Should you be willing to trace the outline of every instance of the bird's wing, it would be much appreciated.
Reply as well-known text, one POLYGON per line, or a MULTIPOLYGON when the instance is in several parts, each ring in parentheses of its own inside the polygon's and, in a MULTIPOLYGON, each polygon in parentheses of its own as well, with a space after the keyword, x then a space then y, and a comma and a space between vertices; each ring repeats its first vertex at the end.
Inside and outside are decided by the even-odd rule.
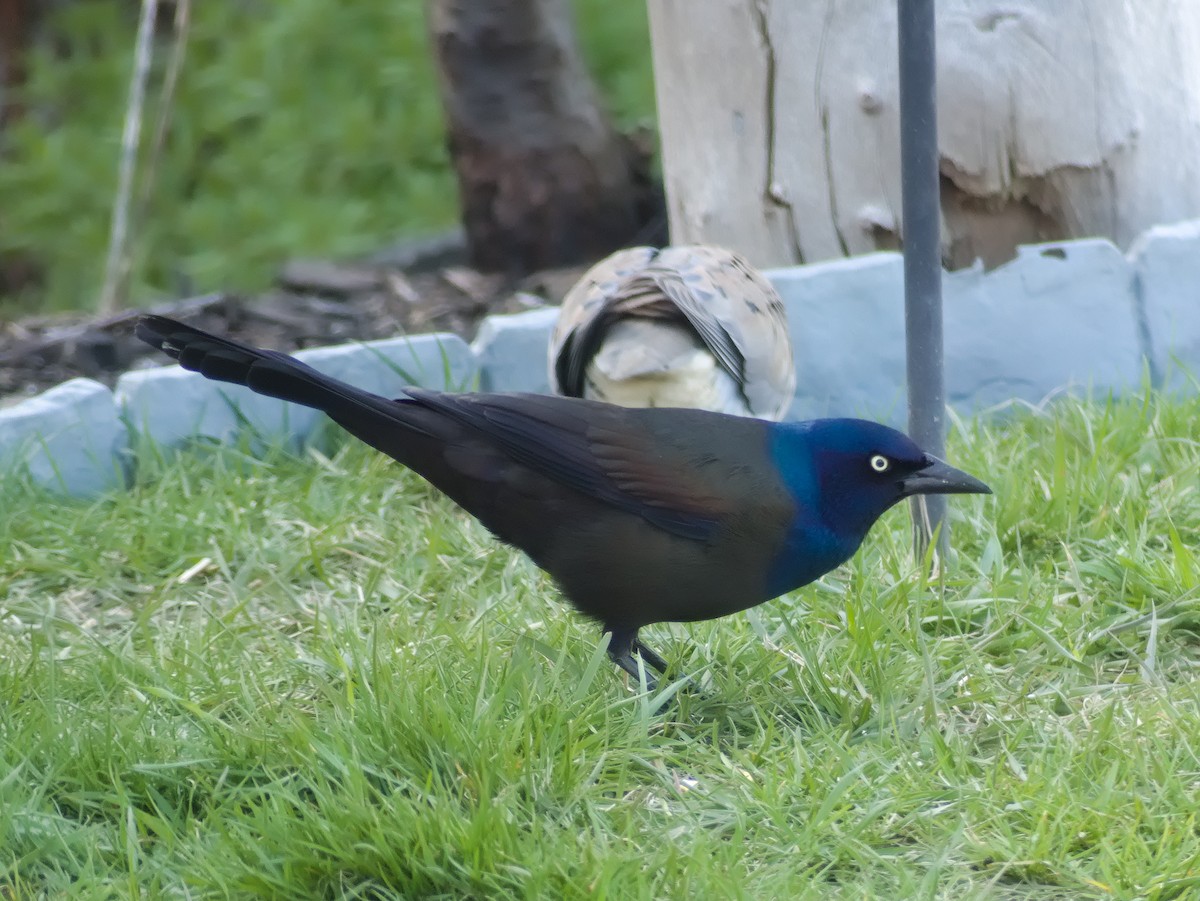
POLYGON ((583 395, 585 372, 607 325, 607 315, 614 302, 620 300, 624 286, 630 276, 644 268, 658 253, 657 249, 649 247, 636 247, 617 252, 602 260, 585 273, 566 295, 548 349, 548 366, 550 383, 558 393, 578 397, 583 395))
MULTIPOLYGON (((408 395, 416 402, 472 428, 511 459, 532 470, 595 499, 640 516, 662 529, 685 538, 704 541, 737 506, 730 488, 730 472, 722 472, 721 461, 709 452, 691 452, 678 441, 680 431, 712 437, 715 424, 707 421, 692 429, 676 428, 683 423, 665 422, 663 414, 680 418, 717 416, 703 411, 659 410, 655 425, 640 412, 591 402, 536 395, 455 395, 412 389, 408 395)), ((752 420, 736 420, 752 432, 765 426, 752 420)))
POLYGON ((681 312, 723 369, 740 385, 745 382, 745 358, 742 350, 724 325, 716 307, 723 301, 716 291, 710 274, 701 265, 692 265, 682 268, 669 264, 655 263, 631 280, 631 287, 649 294, 650 286, 667 297, 681 312))
POLYGON ((683 246, 666 248, 637 277, 652 280, 688 320, 725 371, 737 381, 749 408, 757 415, 778 419, 786 412, 795 389, 796 376, 790 334, 782 300, 766 278, 739 256, 721 248, 708 246, 683 246))

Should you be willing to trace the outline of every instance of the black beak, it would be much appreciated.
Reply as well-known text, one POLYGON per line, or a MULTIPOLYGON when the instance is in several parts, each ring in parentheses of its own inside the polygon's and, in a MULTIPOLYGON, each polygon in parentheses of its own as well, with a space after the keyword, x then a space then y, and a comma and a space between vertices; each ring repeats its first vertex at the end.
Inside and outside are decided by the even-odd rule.
POLYGON ((900 481, 903 497, 921 494, 992 494, 991 489, 983 482, 933 456, 925 455, 926 465, 900 481))

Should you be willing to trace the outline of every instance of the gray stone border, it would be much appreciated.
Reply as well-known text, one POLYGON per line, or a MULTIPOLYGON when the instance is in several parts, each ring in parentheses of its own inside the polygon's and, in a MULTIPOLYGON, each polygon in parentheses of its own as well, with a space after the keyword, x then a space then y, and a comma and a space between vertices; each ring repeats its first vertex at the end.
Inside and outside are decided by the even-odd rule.
MULTIPOLYGON (((945 274, 946 377, 950 404, 965 415, 1012 400, 1038 403, 1059 391, 1079 389, 1118 393, 1138 388, 1146 375, 1169 390, 1197 390, 1200 361, 1200 223, 1199 219, 1152 229, 1140 236, 1126 256, 1107 240, 1090 239, 1022 247, 1012 262, 985 274, 981 267, 945 274)), ((126 373, 113 391, 92 380, 74 379, 0 412, 0 479, 20 473, 36 483, 72 496, 92 496, 127 484, 132 471, 136 435, 170 448, 197 436, 222 441, 247 432, 267 439, 303 442, 319 424, 317 413, 168 366, 126 373)), ((789 418, 857 414, 904 425, 903 259, 893 252, 768 271, 787 308, 798 370, 798 387, 789 418)), ((548 391, 545 350, 558 310, 551 308, 485 319, 470 347, 455 335, 433 334, 306 350, 296 356, 339 378, 384 395, 397 395, 405 384, 456 390, 475 386, 488 391, 548 391)))

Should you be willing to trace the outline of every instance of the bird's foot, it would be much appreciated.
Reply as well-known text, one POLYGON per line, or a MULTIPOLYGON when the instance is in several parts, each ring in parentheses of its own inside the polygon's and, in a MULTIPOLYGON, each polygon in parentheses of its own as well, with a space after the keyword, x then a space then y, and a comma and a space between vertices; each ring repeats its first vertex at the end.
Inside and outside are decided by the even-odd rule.
POLYGON ((608 628, 610 635, 608 654, 614 663, 640 683, 644 677, 648 691, 656 691, 657 681, 646 669, 653 669, 665 676, 669 666, 662 657, 638 640, 636 629, 608 628))
POLYGON ((646 664, 656 670, 662 675, 666 675, 669 667, 666 661, 659 655, 639 640, 635 638, 632 643, 632 648, 642 660, 646 664))
POLYGON ((638 683, 644 678, 646 687, 649 692, 657 691, 657 679, 649 673, 647 667, 639 666, 639 659, 630 653, 622 656, 609 654, 615 664, 627 673, 638 683))

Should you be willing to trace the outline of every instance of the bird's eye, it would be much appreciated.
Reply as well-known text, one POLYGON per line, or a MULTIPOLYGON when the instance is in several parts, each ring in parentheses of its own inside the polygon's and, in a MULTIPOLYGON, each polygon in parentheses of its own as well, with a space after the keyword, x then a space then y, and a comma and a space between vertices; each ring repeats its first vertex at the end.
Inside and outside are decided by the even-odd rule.
POLYGON ((875 454, 870 459, 870 465, 873 470, 878 473, 886 472, 891 466, 891 461, 886 457, 880 454, 875 454))

